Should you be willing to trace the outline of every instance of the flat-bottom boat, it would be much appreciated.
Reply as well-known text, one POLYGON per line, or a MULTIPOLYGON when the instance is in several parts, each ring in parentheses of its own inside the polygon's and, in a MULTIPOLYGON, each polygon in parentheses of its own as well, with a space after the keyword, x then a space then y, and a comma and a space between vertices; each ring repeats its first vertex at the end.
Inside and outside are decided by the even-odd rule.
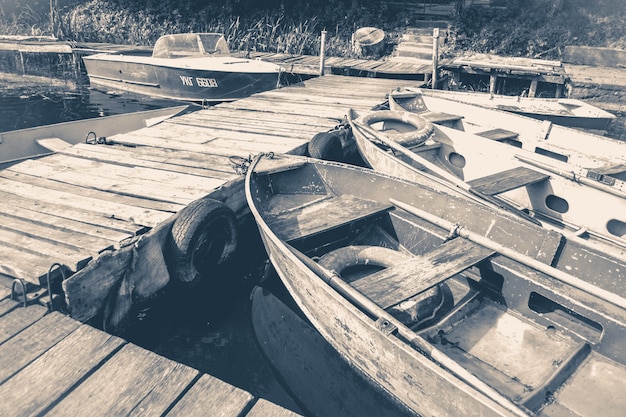
POLYGON ((479 136, 447 127, 432 124, 419 115, 402 111, 382 110, 360 116, 351 110, 348 117, 358 149, 364 161, 375 170, 418 182, 427 172, 448 182, 453 186, 461 188, 492 202, 506 203, 520 212, 532 214, 536 218, 562 229, 568 228, 573 233, 626 248, 626 182, 615 178, 610 182, 587 178, 583 173, 585 169, 479 136))
POLYGON ((626 350, 623 345, 626 335, 626 265, 623 259, 582 247, 559 234, 491 208, 431 183, 417 184, 358 167, 300 157, 271 155, 255 158, 246 175, 246 197, 269 257, 285 287, 311 324, 356 372, 415 414, 433 416, 622 416, 626 406, 626 350))
POLYGON ((404 111, 416 113, 437 124, 474 134, 494 141, 511 145, 561 162, 565 162, 590 169, 590 175, 608 180, 612 177, 626 181, 626 142, 591 133, 587 131, 560 126, 547 120, 538 120, 518 114, 483 107, 458 101, 441 91, 424 89, 406 89, 391 92, 389 96, 389 106, 391 110, 404 111))
POLYGON ((255 287, 251 294, 251 318, 254 332, 258 345, 288 391, 300 407, 309 415, 320 417, 340 416, 345 417, 358 417, 369 416, 384 417, 417 416, 400 404, 393 403, 387 395, 378 391, 361 375, 355 372, 350 366, 319 334, 312 326, 295 311, 280 298, 265 288, 255 287))
POLYGON ((427 94, 435 97, 439 97, 490 109, 500 110, 530 117, 540 120, 547 120, 555 124, 570 127, 601 131, 605 131, 610 123, 615 119, 615 115, 583 101, 569 98, 547 98, 512 96, 464 91, 429 90, 427 94))
POLYGON ((190 106, 185 105, 158 109, 66 122, 0 133, 0 170, 23 160, 42 157, 50 154, 62 148, 83 142, 92 143, 105 142, 107 137, 136 130, 156 124, 185 111, 190 106))

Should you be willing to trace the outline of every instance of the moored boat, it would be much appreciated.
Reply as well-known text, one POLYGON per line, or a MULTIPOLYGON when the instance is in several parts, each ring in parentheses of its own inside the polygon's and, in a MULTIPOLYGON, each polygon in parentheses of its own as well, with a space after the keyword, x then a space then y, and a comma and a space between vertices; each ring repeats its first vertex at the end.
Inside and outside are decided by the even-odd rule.
POLYGON ((484 108, 452 99, 444 94, 425 89, 408 89, 392 92, 389 97, 389 106, 391 110, 402 110, 417 113, 435 123, 472 133, 496 141, 509 144, 560 161, 588 168, 593 168, 596 175, 607 175, 626 180, 626 142, 613 139, 577 129, 560 126, 547 121, 542 121, 509 112, 484 108))
POLYGON ((607 129, 609 124, 615 119, 615 115, 583 101, 569 98, 547 98, 512 96, 462 91, 430 90, 426 92, 429 96, 438 97, 491 109, 500 110, 530 117, 540 120, 547 120, 555 124, 570 127, 602 131, 607 129))
POLYGON ((596 237, 626 248, 626 183, 618 179, 609 182, 586 178, 582 173, 584 169, 479 136, 443 126, 434 125, 416 114, 394 111, 377 111, 359 117, 350 111, 349 119, 357 146, 363 158, 372 168, 385 173, 418 182, 426 171, 467 191, 508 208, 531 214, 537 219, 562 228, 568 228, 579 235, 596 237))
POLYGON ((352 370, 350 366, 310 324, 288 305, 266 288, 255 287, 251 294, 251 321, 256 340, 266 359, 278 375, 284 386, 307 415, 322 417, 340 416, 349 417, 378 416, 383 417, 418 416, 402 406, 391 401, 390 397, 378 391, 362 376, 352 370))
POLYGON ((551 415, 620 416, 626 406, 626 351, 621 347, 626 333, 625 265, 622 259, 585 248, 557 233, 482 205, 435 184, 417 184, 362 168, 300 157, 275 155, 254 160, 246 176, 246 196, 268 254, 287 290, 309 321, 354 370, 418 415, 443 416, 546 416, 551 415))
POLYGON ((215 102, 230 101, 246 97, 252 94, 277 88, 280 83, 281 67, 268 62, 232 57, 224 36, 218 33, 190 33, 165 35, 158 39, 150 56, 140 53, 114 54, 108 53, 85 56, 83 59, 91 84, 161 98, 198 102, 215 102))
POLYGON ((23 129, 0 133, 0 170, 25 159, 36 158, 51 154, 59 147, 65 147, 84 142, 90 143, 105 142, 107 137, 136 130, 156 124, 186 110, 190 106, 185 105, 171 107, 79 120, 23 129))

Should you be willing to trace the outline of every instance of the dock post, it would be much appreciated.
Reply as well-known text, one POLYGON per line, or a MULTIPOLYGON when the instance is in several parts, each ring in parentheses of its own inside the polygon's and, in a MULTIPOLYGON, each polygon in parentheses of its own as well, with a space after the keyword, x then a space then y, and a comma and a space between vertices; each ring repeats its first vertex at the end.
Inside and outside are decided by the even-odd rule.
POLYGON ((439 33, 439 28, 433 28, 433 47, 432 58, 433 62, 432 73, 432 81, 431 88, 436 90, 437 86, 437 82, 438 60, 438 55, 439 33))
POLYGON ((320 62, 319 73, 320 75, 324 75, 325 58, 325 48, 326 36, 327 32, 326 30, 322 30, 321 34, 320 49, 320 62))

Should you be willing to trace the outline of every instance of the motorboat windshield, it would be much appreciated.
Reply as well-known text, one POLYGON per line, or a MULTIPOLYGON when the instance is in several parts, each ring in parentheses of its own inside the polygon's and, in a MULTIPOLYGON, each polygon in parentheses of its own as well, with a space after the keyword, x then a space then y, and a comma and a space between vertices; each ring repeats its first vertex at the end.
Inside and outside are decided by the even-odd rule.
POLYGON ((177 58, 199 56, 230 56, 228 45, 223 35, 219 33, 190 33, 186 34, 175 34, 165 35, 159 38, 155 44, 152 55, 152 57, 159 58, 177 58))

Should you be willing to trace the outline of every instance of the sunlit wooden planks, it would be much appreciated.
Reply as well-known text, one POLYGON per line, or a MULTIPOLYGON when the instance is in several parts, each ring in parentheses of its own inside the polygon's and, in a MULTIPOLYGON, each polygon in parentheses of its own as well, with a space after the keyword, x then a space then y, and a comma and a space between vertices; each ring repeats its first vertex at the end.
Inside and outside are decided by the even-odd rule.
POLYGON ((168 416, 175 416, 186 417, 216 415, 233 416, 243 415, 244 410, 253 402, 254 398, 251 394, 233 386, 231 386, 216 378, 205 374, 191 388, 171 410, 168 416), (211 392, 211 396, 206 394, 211 392))
MULTIPOLYGON (((0 404, 0 415, 36 415, 44 412, 96 368, 113 353, 123 345, 124 341, 88 326, 84 325, 61 340, 2 385, 0 385, 0 394, 4 400, 0 404), (33 395, 33 387, 36 387, 36 395, 33 395)), ((83 400, 86 404, 92 400, 86 396, 83 400)), ((28 307, 19 311, 27 312, 33 307, 28 307)), ((51 327, 48 332, 54 332, 55 328, 51 327)))
POLYGON ((51 409, 46 415, 51 416, 86 415, 162 415, 186 387, 190 385, 199 373, 198 371, 131 344, 126 345, 51 409))
POLYGON ((100 199, 94 196, 77 195, 66 191, 61 191, 43 186, 45 184, 33 185, 19 180, 22 178, 5 178, 6 171, 0 171, 0 186, 4 191, 24 197, 29 197, 38 199, 42 204, 49 203, 61 203, 67 206, 90 211, 112 218, 119 218, 124 220, 133 222, 138 225, 138 229, 142 226, 147 226, 151 227, 159 223, 169 217, 172 213, 110 201, 100 199))
MULTIPOLYGON (((7 170, 11 172, 18 172, 60 182, 122 195, 183 205, 187 205, 192 201, 203 196, 224 183, 224 179, 218 179, 176 172, 172 170, 168 171, 138 166, 124 166, 65 155, 53 155, 42 160, 19 164, 7 170), (75 175, 78 170, 80 176, 75 175)), ((181 209, 173 206, 174 211, 181 209)))
POLYGON ((60 415, 182 415, 186 416, 207 415, 220 415, 226 417, 255 416, 274 416, 295 417, 296 413, 258 398, 247 392, 183 364, 178 363, 72 319, 58 312, 46 314, 47 310, 40 305, 30 305, 25 308, 19 303, 8 298, 8 291, 0 286, 0 361, 3 365, 0 369, 0 415, 60 415))
MULTIPOLYGON (((4 343, 0 345, 0 361, 3 365, 0 369, 0 386, 18 372, 35 360, 53 346, 79 327, 80 323, 58 312, 54 312, 46 315, 42 318, 4 343)), ((23 312, 32 312, 36 307, 31 306, 27 309, 23 309, 23 312)))
POLYGON ((59 154, 83 158, 101 162, 115 164, 130 167, 139 167, 156 169, 164 171, 170 171, 216 179, 228 179, 232 177, 233 170, 228 157, 216 155, 198 155, 197 153, 160 148, 148 147, 133 148, 121 146, 98 146, 79 144, 58 153, 59 154))

